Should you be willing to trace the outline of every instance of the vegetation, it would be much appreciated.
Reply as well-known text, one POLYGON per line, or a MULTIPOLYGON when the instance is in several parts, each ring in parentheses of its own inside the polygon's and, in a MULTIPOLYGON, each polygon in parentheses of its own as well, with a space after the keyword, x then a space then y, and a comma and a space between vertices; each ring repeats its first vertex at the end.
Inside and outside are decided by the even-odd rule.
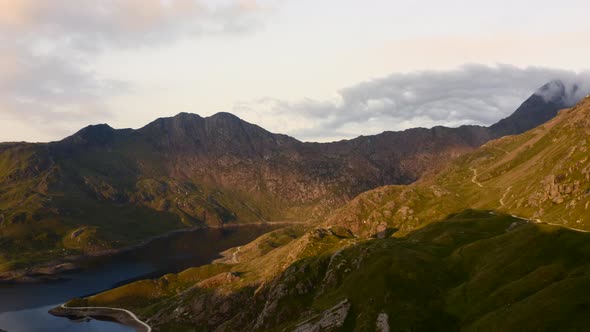
POLYGON ((455 212, 470 208, 497 210, 539 221, 590 231, 590 166, 588 133, 590 129, 590 97, 572 109, 562 111, 557 117, 545 124, 522 135, 505 137, 488 143, 474 152, 459 157, 441 172, 432 174, 409 186, 386 186, 362 194, 334 214, 326 221, 324 225, 341 225, 360 235, 375 234, 384 229, 399 229, 398 236, 455 212))
POLYGON ((158 330, 169 331, 179 328, 202 330, 214 329, 229 330, 241 329, 274 331, 308 329, 361 331, 372 330, 415 331, 540 331, 581 331, 590 324, 590 299, 582 294, 590 293, 590 240, 588 210, 590 206, 590 165, 587 136, 590 131, 590 97, 572 109, 563 111, 548 123, 521 135, 502 138, 458 158, 447 167, 407 186, 386 186, 362 194, 327 218, 320 226, 312 229, 284 229, 268 234, 245 246, 227 251, 215 264, 192 269, 159 279, 134 283, 86 299, 90 305, 125 305, 150 321, 158 330))
MULTIPOLYGON (((87 298, 89 305, 124 306, 145 317, 159 330, 168 331, 181 326, 187 329, 205 330, 221 325, 226 331, 240 328, 275 331, 294 328, 303 322, 327 311, 345 299, 351 304, 343 319, 341 329, 353 331, 375 330, 378 315, 386 313, 391 331, 498 331, 579 330, 590 322, 588 311, 590 299, 581 295, 590 291, 590 234, 550 225, 535 224, 503 214, 493 214, 489 211, 467 210, 398 238, 374 239, 360 241, 349 237, 338 237, 327 229, 317 229, 268 251, 263 250, 236 264, 225 261, 154 280, 141 281, 87 298), (277 262, 285 262, 286 252, 297 253, 292 263, 282 268, 277 262), (274 261, 274 273, 268 273, 261 266, 272 265, 274 261)), ((265 245, 273 238, 285 236, 294 230, 278 230, 249 245, 251 249, 265 245)))
MULTIPOLYGON (((456 128, 437 127, 430 129, 418 128, 330 143, 303 143, 284 135, 274 134, 227 113, 220 113, 207 118, 185 113, 169 118, 159 119, 138 130, 116 130, 106 125, 90 126, 61 141, 44 144, 10 143, 0 144, 0 251, 3 255, 3 269, 31 268, 42 263, 52 264, 66 256, 102 251, 134 244, 167 231, 185 227, 271 220, 323 220, 326 215, 360 193, 387 184, 405 184, 420 178, 425 172, 439 169, 453 157, 471 151, 492 138, 523 131, 549 119, 564 105, 562 97, 550 102, 534 94, 511 116, 491 127, 467 126, 456 128)), ((434 213, 409 216, 406 209, 403 216, 376 216, 387 223, 376 227, 381 236, 399 228, 407 232, 422 222, 433 220, 477 202, 462 199, 463 207, 447 198, 433 201, 429 188, 417 186, 411 200, 420 200, 427 206, 439 204, 434 213)), ((478 165, 478 160, 465 160, 486 178, 504 169, 485 170, 489 165, 478 165)), ((452 187, 461 182, 451 177, 439 186, 449 186, 443 193, 455 189, 465 195, 472 189, 452 187)), ((383 192, 387 196, 396 196, 398 190, 407 191, 407 187, 390 187, 383 192)), ((573 183, 560 189, 563 196, 580 189, 573 183)), ((377 210, 363 202, 361 214, 369 216, 377 210)), ((579 144, 579 148, 571 153, 573 158, 582 155, 585 147, 579 144)), ((577 222, 578 211, 566 217, 569 222, 577 222)), ((547 216, 545 206, 535 207, 547 216)), ((466 177, 469 170, 463 169, 458 172, 466 177)), ((562 175, 557 174, 556 181, 561 181, 562 175)))

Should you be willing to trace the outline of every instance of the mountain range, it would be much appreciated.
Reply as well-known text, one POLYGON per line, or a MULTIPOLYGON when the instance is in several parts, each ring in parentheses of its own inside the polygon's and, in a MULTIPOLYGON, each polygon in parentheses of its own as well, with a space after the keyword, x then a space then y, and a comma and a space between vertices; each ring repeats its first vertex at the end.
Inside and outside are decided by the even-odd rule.
MULTIPOLYGON (((68 303, 69 307, 104 306, 130 309, 157 331, 207 330, 224 331, 554 331, 585 331, 590 323, 590 234, 590 157, 588 153, 590 132, 590 95, 570 109, 561 110, 553 119, 521 134, 501 137, 449 161, 446 165, 423 174, 419 180, 407 185, 386 185, 362 193, 311 226, 298 225, 273 231, 244 246, 228 250, 214 263, 151 280, 143 280, 68 303)), ((67 308, 55 308, 53 314, 75 316, 80 314, 67 308)))
POLYGON ((441 169, 451 160, 475 149, 492 139, 523 132, 544 123, 555 116, 559 110, 571 106, 571 88, 559 81, 552 81, 542 87, 522 104, 512 115, 489 127, 477 126, 418 128, 328 143, 306 143, 285 135, 271 133, 228 113, 220 113, 204 118, 194 114, 182 113, 170 118, 160 118, 140 129, 114 129, 105 124, 89 126, 60 141, 48 143, 0 143, 0 271, 18 270, 83 253, 96 253, 134 244, 149 237, 180 228, 245 222, 319 220, 361 193, 385 185, 413 183, 427 173, 441 169))

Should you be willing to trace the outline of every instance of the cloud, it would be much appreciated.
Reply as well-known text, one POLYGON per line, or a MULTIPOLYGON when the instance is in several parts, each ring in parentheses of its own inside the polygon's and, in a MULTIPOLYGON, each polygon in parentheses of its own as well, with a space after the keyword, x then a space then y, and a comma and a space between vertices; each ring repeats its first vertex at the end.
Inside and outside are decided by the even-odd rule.
MULTIPOLYGON (((53 128, 63 134, 89 122, 108 120, 112 115, 105 102, 108 98, 133 91, 133 87, 130 83, 102 77, 93 70, 92 66, 98 55, 111 50, 154 47, 170 43, 180 39, 197 38, 213 35, 240 35, 260 28, 262 17, 273 9, 252 0, 235 0, 211 2, 187 0, 81 0, 74 3, 69 0, 38 1, 34 0, 0 0, 0 120, 34 123, 37 128, 53 128), (48 122, 52 122, 52 126, 44 126, 48 122)), ((44 137, 55 137, 55 133, 44 132, 34 136, 42 141, 44 137)), ((0 135, 0 140, 13 138, 0 135)))
POLYGON ((546 101, 552 101, 557 102, 561 101, 567 105, 573 106, 590 92, 590 80, 587 74, 583 74, 572 77, 565 77, 559 80, 555 80, 550 82, 539 89, 534 93, 540 96, 546 101))
POLYGON ((324 141, 353 137, 364 134, 374 134, 388 130, 401 130, 413 127, 431 127, 436 125, 457 126, 468 124, 490 125, 509 115, 528 97, 544 84, 555 79, 559 79, 566 83, 571 101, 590 92, 590 74, 539 67, 521 68, 509 65, 490 66, 474 64, 467 64, 453 70, 443 71, 423 71, 401 74, 393 74, 386 77, 374 79, 340 90, 334 101, 305 100, 290 102, 269 98, 236 104, 234 111, 241 116, 254 119, 263 125, 276 131, 282 131, 304 140, 324 141))
POLYGON ((7 2, 0 17, 0 26, 3 30, 21 34, 32 41, 47 42, 61 46, 66 46, 81 51, 93 52, 110 46, 123 47, 134 47, 140 45, 151 45, 158 42, 166 42, 183 37, 207 34, 234 33, 240 31, 247 31, 260 25, 258 21, 262 15, 272 9, 253 1, 242 0, 222 1, 218 6, 195 0, 79 0, 74 6, 70 0, 39 1, 35 0, 2 0, 7 2))

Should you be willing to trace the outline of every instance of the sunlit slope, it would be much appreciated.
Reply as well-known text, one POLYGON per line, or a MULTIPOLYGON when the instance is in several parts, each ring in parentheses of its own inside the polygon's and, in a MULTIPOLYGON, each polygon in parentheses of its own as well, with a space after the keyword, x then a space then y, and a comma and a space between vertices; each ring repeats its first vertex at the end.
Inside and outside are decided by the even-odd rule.
POLYGON ((575 107, 561 111, 559 115, 547 123, 520 135, 504 137, 490 142, 473 152, 458 158, 441 172, 427 176, 410 186, 386 186, 362 194, 330 217, 326 225, 343 225, 360 234, 371 235, 395 228, 404 233, 454 212, 469 208, 497 210, 536 220, 586 230, 590 228, 590 98, 586 98, 575 107))
POLYGON ((240 250, 236 248, 218 263, 166 276, 160 279, 139 281, 83 300, 72 301, 69 305, 113 306, 131 309, 159 331, 244 330, 277 331, 312 330, 321 326, 323 331, 385 331, 377 327, 388 325, 391 331, 582 331, 590 322, 590 301, 586 295, 590 290, 590 234, 550 225, 540 225, 502 214, 492 214, 487 211, 466 210, 399 238, 362 240, 349 236, 341 229, 319 228, 302 235, 297 231, 280 230, 265 236, 240 250))

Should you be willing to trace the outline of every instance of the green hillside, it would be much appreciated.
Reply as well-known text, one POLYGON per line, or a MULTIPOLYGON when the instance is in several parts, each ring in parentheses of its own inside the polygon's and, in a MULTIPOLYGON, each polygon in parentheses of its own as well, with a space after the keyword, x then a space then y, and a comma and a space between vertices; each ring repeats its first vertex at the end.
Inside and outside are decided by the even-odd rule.
POLYGON ((590 322, 590 298, 582 295, 590 292, 590 232, 589 206, 590 192, 588 139, 590 131, 590 97, 573 108, 562 111, 557 117, 544 125, 520 135, 501 138, 455 160, 447 167, 407 186, 384 186, 360 195, 330 216, 318 227, 308 230, 287 228, 270 233, 243 247, 226 252, 225 257, 214 264, 153 280, 144 280, 84 299, 75 300, 72 304, 107 305, 132 309, 160 331, 225 330, 306 331, 310 330, 389 331, 584 331, 590 322))
POLYGON ((590 234, 549 225, 539 225, 506 215, 495 215, 487 211, 466 210, 399 238, 360 240, 338 229, 316 229, 301 236, 297 230, 280 230, 259 239, 245 248, 237 263, 229 258, 212 265, 190 269, 176 275, 168 275, 160 279, 140 281, 82 300, 74 300, 70 305, 104 305, 129 308, 144 318, 159 331, 253 330, 278 331, 320 327, 324 330, 369 331, 378 330, 377 325, 387 325, 390 331, 534 331, 544 330, 580 331, 590 323, 590 298, 578 295, 590 292, 590 234))
POLYGON ((590 230, 590 140, 590 98, 585 98, 581 103, 571 109, 561 111, 559 115, 547 123, 521 135, 504 137, 486 144, 477 150, 458 158, 441 172, 432 174, 409 186, 385 186, 362 194, 331 216, 324 224, 345 226, 358 235, 374 235, 386 229, 400 230, 397 234, 403 234, 454 212, 469 208, 496 210, 541 222, 557 224, 577 229, 590 230))

